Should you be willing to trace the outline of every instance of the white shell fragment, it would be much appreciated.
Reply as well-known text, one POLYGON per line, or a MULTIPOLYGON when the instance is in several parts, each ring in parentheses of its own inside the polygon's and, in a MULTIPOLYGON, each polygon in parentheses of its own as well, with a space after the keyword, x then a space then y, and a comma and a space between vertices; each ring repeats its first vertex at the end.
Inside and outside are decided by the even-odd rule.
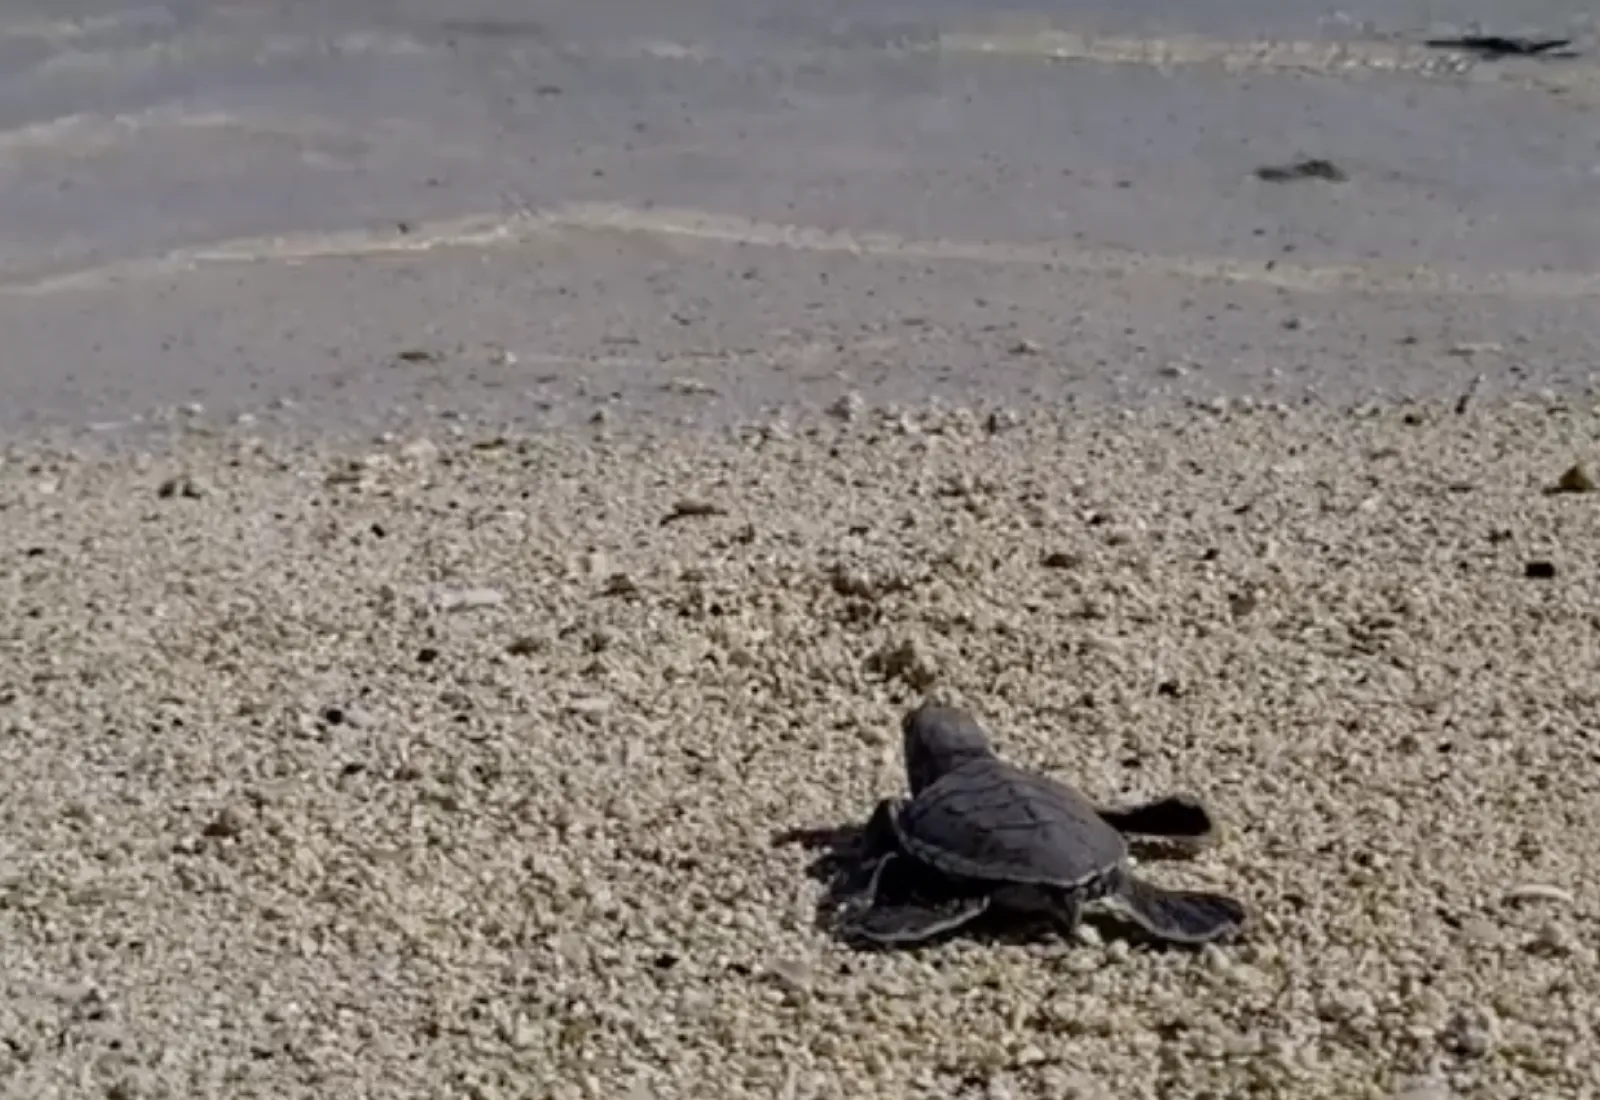
POLYGON ((1504 900, 1511 904, 1530 902, 1549 902, 1570 906, 1576 902, 1572 893, 1560 887, 1546 884, 1530 883, 1513 887, 1505 893, 1504 900))
POLYGON ((437 600, 441 610, 447 612, 455 612, 476 610, 501 606, 505 601, 505 595, 497 589, 483 587, 455 590, 448 590, 438 593, 437 600))

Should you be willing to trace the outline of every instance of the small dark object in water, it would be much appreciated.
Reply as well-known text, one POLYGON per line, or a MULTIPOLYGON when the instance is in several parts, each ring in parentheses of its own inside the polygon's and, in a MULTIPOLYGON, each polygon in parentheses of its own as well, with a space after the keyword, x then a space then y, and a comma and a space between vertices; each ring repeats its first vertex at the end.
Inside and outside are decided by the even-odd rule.
POLYGON ((1532 579, 1550 579, 1555 577, 1557 571, 1554 563, 1546 560, 1532 560, 1525 563, 1525 577, 1532 579))
POLYGON ((1256 171, 1257 177, 1267 182, 1289 182, 1308 179, 1320 179, 1332 182, 1345 182, 1348 178, 1346 173, 1331 161, 1319 158, 1312 158, 1285 165, 1260 167, 1256 171))
POLYGON ((1463 50, 1475 53, 1485 58, 1497 58, 1509 56, 1539 56, 1570 57, 1577 56, 1576 52, 1566 49, 1571 43, 1571 38, 1543 39, 1489 35, 1468 35, 1464 36, 1430 39, 1424 43, 1430 48, 1463 50))

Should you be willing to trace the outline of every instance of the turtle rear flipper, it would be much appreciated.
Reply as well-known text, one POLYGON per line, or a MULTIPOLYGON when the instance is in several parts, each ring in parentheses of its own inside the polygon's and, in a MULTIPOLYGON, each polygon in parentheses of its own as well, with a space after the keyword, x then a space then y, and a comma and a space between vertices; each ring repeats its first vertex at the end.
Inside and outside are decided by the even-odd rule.
POLYGON ((1215 830, 1214 823, 1204 805, 1197 800, 1183 795, 1173 795, 1145 803, 1115 807, 1098 807, 1099 816, 1123 835, 1202 840, 1210 839, 1215 830))
POLYGON ((1121 878, 1116 891, 1101 898, 1105 905, 1136 923, 1151 935, 1170 942, 1197 945, 1225 938, 1240 932, 1247 923, 1247 912, 1240 902, 1224 895, 1205 891, 1169 890, 1125 873, 1121 878))

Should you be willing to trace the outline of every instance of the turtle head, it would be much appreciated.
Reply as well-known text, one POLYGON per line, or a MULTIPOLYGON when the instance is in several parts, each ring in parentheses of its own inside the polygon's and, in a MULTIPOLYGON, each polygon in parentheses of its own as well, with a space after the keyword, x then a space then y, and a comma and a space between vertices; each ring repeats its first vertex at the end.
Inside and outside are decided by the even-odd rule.
POLYGON ((991 758, 994 754, 987 734, 970 714, 961 709, 928 701, 908 712, 902 723, 907 776, 912 795, 916 794, 958 766, 974 759, 991 758))

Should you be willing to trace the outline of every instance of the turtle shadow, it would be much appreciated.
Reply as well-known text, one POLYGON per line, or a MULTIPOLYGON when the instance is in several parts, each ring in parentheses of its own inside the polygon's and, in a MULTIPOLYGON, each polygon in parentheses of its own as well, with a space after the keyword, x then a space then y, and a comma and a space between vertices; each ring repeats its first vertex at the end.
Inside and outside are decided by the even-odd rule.
POLYGON ((823 884, 824 890, 817 902, 818 925, 824 927, 831 924, 831 915, 855 894, 855 884, 864 872, 866 826, 861 821, 830 826, 793 828, 776 832, 772 838, 772 847, 799 847, 809 852, 817 853, 805 868, 806 877, 823 884))
MULTIPOLYGON (((1052 938, 1073 949, 1082 943, 1065 935, 1048 917, 994 910, 982 914, 969 923, 913 945, 891 946, 859 942, 839 934, 838 923, 842 911, 859 897, 871 875, 865 822, 848 822, 835 825, 791 828, 773 833, 772 847, 798 847, 815 854, 805 868, 805 875, 823 886, 813 910, 813 927, 861 953, 916 952, 959 939, 992 946, 1024 946, 1052 938)), ((1085 912, 1081 919, 1105 940, 1120 939, 1134 946, 1183 951, 1185 945, 1160 940, 1131 923, 1097 912, 1085 912)), ((1192 859, 1205 844, 1171 838, 1128 837, 1130 853, 1141 859, 1192 859)))

